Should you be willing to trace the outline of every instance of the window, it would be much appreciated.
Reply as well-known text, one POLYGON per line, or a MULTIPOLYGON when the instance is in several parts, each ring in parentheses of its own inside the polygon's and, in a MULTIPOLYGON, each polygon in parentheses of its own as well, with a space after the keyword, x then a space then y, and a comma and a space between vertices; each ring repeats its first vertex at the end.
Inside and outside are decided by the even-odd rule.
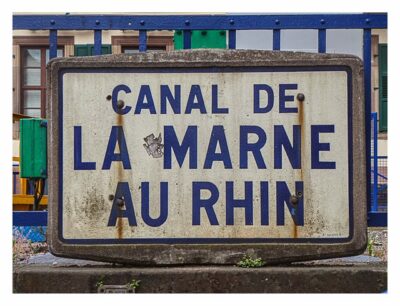
MULTIPOLYGON (((113 48, 113 53, 130 53, 130 54, 139 52, 139 36, 112 36, 111 40, 113 48)), ((169 51, 173 50, 173 44, 174 46, 173 37, 173 33, 171 32, 166 35, 149 35, 147 38, 147 52, 154 52, 169 51)))
MULTIPOLYGON (((45 108, 46 100, 46 65, 49 60, 49 47, 40 47, 30 46, 21 48, 21 112, 26 115, 34 117, 40 117, 44 118, 46 112, 45 108)), ((63 57, 63 49, 57 49, 57 57, 63 57)))
MULTIPOLYGON (((122 50, 122 53, 130 54, 134 53, 138 53, 139 51, 139 50, 138 46, 132 47, 134 46, 123 46, 121 52, 122 50)), ((166 51, 166 47, 164 46, 148 46, 146 51, 149 52, 157 52, 166 51)))
POLYGON ((379 44, 378 54, 379 56, 379 132, 383 132, 387 131, 387 74, 387 44, 379 44))

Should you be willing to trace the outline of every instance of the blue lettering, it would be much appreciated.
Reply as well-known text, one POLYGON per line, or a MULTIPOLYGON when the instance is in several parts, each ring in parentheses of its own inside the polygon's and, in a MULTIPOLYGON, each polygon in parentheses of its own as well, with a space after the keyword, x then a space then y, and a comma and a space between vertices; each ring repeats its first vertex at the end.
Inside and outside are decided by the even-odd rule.
POLYGON ((115 226, 116 224, 117 218, 128 218, 129 226, 136 226, 137 224, 130 190, 128 182, 118 182, 117 188, 115 194, 109 219, 107 226, 115 226), (121 201, 124 205, 126 209, 122 210, 121 201))
POLYGON ((289 210, 294 223, 298 226, 304 226, 304 202, 303 181, 295 181, 295 194, 297 197, 297 204, 292 204, 290 200, 291 198, 291 194, 287 185, 286 182, 280 181, 276 181, 276 199, 277 225, 280 226, 286 225, 285 224, 284 212, 285 208, 285 202, 289 210))
POLYGON ((192 225, 200 225, 200 209, 204 208, 205 210, 211 225, 219 225, 213 206, 217 201, 219 197, 219 192, 217 187, 213 183, 207 182, 193 182, 192 185, 192 225), (210 191, 210 197, 207 199, 201 199, 201 190, 206 190, 210 191))
POLYGON ((226 225, 234 225, 234 208, 245 208, 245 225, 253 225, 253 191, 252 182, 245 182, 245 199, 234 199, 233 181, 227 181, 226 184, 226 225))
POLYGON ((225 169, 232 169, 232 164, 229 151, 225 134, 223 126, 213 126, 213 130, 212 130, 209 144, 206 156, 204 165, 204 169, 211 169, 214 161, 222 161, 224 165, 225 169), (216 150, 218 143, 220 148, 221 153, 216 153, 216 150))
POLYGON ((124 134, 123 127, 121 126, 113 126, 111 131, 109 140, 104 160, 102 168, 104 170, 110 169, 112 161, 121 161, 124 169, 131 169, 130 161, 127 147, 124 134), (115 149, 118 144, 120 153, 115 153, 115 149))
POLYGON ((173 126, 164 126, 164 136, 165 140, 164 147, 164 169, 171 169, 172 150, 174 151, 177 161, 181 168, 185 158, 185 157, 189 150, 189 169, 197 169, 197 126, 189 126, 182 141, 182 144, 180 145, 178 140, 173 126))
POLYGON ((269 187, 268 182, 264 181, 260 182, 260 194, 261 212, 261 225, 269 225, 269 187))
POLYGON ((258 169, 265 169, 267 168, 261 153, 261 148, 265 145, 267 137, 265 131, 261 128, 257 126, 240 126, 240 169, 248 169, 248 152, 251 151, 255 159, 258 169), (253 143, 248 143, 248 134, 252 134, 257 134, 258 138, 257 142, 253 143))
POLYGON ((198 85, 192 85, 191 88, 189 95, 185 112, 185 114, 189 114, 191 113, 193 109, 199 109, 201 114, 207 113, 205 105, 200 86, 198 85), (197 100, 197 102, 194 101, 197 100))
POLYGON ((319 152, 322 151, 330 151, 330 143, 319 143, 319 133, 334 133, 335 129, 335 125, 312 125, 311 128, 311 169, 336 169, 336 163, 333 161, 320 161, 319 152))
POLYGON ((218 86, 216 85, 212 85, 212 112, 213 114, 222 113, 229 113, 229 109, 227 108, 219 108, 218 103, 218 86))
POLYGON ((172 95, 172 93, 168 86, 169 85, 161 85, 160 89, 161 101, 161 114, 167 114, 167 100, 172 109, 174 114, 180 114, 181 112, 181 86, 179 85, 175 85, 174 88, 174 95, 172 95))
POLYGON ((294 96, 292 95, 286 95, 286 90, 294 90, 298 88, 298 84, 280 84, 279 87, 279 112, 282 113, 297 113, 298 111, 297 107, 291 107, 293 108, 286 107, 286 102, 293 102, 294 100, 294 96))
POLYGON ((126 106, 123 108, 118 108, 118 94, 121 90, 122 91, 126 93, 131 93, 131 89, 126 85, 122 84, 117 86, 113 89, 112 96, 112 105, 113 109, 117 114, 124 115, 128 113, 131 109, 131 107, 130 106, 126 106))
POLYGON ((293 169, 301 169, 301 125, 293 125, 293 147, 291 144, 286 133, 283 125, 275 125, 274 128, 274 169, 282 169, 282 148, 284 148, 288 158, 291 164, 293 169))
POLYGON ((141 187, 142 202, 142 206, 141 213, 143 221, 148 225, 152 227, 158 227, 162 225, 167 220, 168 214, 168 182, 160 182, 160 213, 159 217, 155 219, 150 216, 149 182, 142 182, 141 187))
POLYGON ((134 114, 140 114, 143 108, 144 109, 149 109, 151 115, 152 114, 156 114, 156 111, 153 98, 151 92, 149 85, 142 85, 140 89, 136 106, 134 114), (146 100, 147 102, 144 101, 146 100))
POLYGON ((82 159, 82 127, 80 126, 74 126, 74 170, 95 170, 96 168, 96 163, 94 162, 83 162, 82 159))
POLYGON ((254 84, 253 89, 254 114, 255 113, 267 113, 272 110, 274 102, 274 96, 272 88, 269 85, 265 84, 254 84), (266 106, 261 108, 260 103, 260 91, 266 91, 268 97, 268 101, 266 106))

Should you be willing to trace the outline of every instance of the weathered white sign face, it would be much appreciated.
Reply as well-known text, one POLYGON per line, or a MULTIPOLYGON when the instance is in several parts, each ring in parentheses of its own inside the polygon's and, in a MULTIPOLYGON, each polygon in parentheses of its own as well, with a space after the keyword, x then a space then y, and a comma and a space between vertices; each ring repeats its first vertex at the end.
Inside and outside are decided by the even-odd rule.
POLYGON ((59 135, 62 155, 59 176, 59 196, 60 230, 63 241, 88 244, 117 243, 170 243, 291 242, 307 241, 317 243, 346 241, 351 235, 352 211, 351 162, 352 158, 351 93, 351 75, 345 67, 258 68, 254 67, 235 69, 213 68, 155 68, 151 70, 128 68, 105 70, 81 69, 65 70, 59 81, 59 135))

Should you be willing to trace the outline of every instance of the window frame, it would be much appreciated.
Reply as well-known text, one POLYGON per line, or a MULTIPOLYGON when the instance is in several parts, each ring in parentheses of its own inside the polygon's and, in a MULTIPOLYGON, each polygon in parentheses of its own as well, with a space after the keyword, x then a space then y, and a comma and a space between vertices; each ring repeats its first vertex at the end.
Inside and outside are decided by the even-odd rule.
MULTIPOLYGON (((50 49, 49 36, 13 36, 13 46, 17 46, 19 55, 18 62, 20 68, 16 71, 19 75, 17 83, 15 85, 19 87, 18 100, 19 113, 25 114, 24 99, 24 91, 31 89, 32 90, 40 90, 40 118, 46 118, 46 68, 45 64, 46 58, 46 49, 50 49), (24 63, 23 50, 30 49, 41 49, 41 64, 40 69, 41 81, 41 85, 24 85, 24 63)), ((74 45, 74 36, 59 36, 57 40, 57 49, 63 51, 64 57, 66 53, 66 45, 74 45)))
MULTIPOLYGON (((46 108, 46 51, 50 47, 41 45, 43 46, 26 46, 20 47, 20 107, 21 113, 26 115, 25 110, 28 108, 24 105, 25 99, 24 93, 29 90, 36 91, 40 91, 40 118, 46 118, 46 108), (40 50, 40 66, 34 68, 40 69, 40 85, 24 85, 26 79, 24 69, 30 68, 24 65, 24 52, 29 49, 40 50)), ((59 50, 63 50, 64 53, 63 48, 56 48, 59 50)))
MULTIPOLYGON (((157 47, 157 48, 161 47, 165 48, 165 51, 170 51, 174 50, 173 32, 169 35, 151 35, 151 34, 147 36, 147 47, 157 47)), ((139 35, 133 35, 129 36, 111 36, 111 43, 113 47, 118 47, 121 54, 124 48, 139 48, 139 35)), ((117 51, 112 53, 118 53, 117 51)))

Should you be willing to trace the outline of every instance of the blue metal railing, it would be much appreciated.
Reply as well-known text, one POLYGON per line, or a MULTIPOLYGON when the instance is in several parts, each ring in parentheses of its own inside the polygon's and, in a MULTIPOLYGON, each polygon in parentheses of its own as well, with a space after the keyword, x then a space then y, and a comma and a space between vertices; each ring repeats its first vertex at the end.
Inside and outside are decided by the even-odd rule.
POLYGON ((371 29, 378 29, 387 28, 387 13, 367 13, 363 14, 324 14, 248 15, 133 15, 13 15, 13 29, 36 30, 49 30, 50 59, 57 56, 57 30, 94 30, 94 55, 101 55, 102 30, 139 30, 139 51, 144 53, 147 49, 147 31, 154 30, 183 30, 183 49, 191 49, 191 30, 227 30, 229 40, 228 45, 229 49, 236 49, 236 30, 273 30, 273 50, 280 50, 281 29, 313 29, 318 30, 318 52, 326 53, 326 29, 363 29, 363 48, 364 70, 366 145, 367 195, 368 211, 370 211, 371 195, 371 149, 370 145, 371 131, 371 29))
POLYGON ((368 221, 370 226, 387 226, 387 188, 388 184, 387 175, 387 156, 378 156, 378 113, 371 113, 371 136, 372 134, 371 143, 371 200, 369 210, 369 217, 368 221))

